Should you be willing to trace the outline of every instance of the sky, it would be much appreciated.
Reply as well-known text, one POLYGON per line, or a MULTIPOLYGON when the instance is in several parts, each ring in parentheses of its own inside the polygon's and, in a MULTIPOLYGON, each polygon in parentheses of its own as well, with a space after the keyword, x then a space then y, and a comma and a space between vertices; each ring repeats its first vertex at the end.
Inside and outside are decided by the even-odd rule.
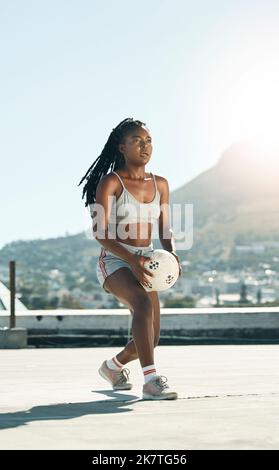
POLYGON ((78 182, 102 151, 112 129, 127 116, 146 122, 153 139, 153 155, 145 170, 166 177, 171 190, 178 188, 217 163, 223 151, 234 142, 244 139, 258 139, 266 143, 276 139, 279 103, 278 87, 279 77, 279 5, 278 1, 240 0, 230 1, 144 0, 140 2, 104 0, 0 0, 0 133, 0 247, 12 241, 55 237, 82 232, 91 222, 78 182))

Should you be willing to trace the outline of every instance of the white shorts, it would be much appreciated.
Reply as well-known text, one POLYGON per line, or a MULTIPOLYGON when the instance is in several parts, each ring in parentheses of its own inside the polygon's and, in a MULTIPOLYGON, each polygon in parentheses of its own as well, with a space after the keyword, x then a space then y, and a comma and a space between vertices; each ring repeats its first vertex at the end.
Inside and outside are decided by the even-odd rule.
MULTIPOLYGON (((118 257, 105 248, 101 247, 96 269, 96 274, 99 282, 101 286, 107 293, 111 294, 103 285, 106 278, 111 274, 120 268, 124 267, 131 268, 128 262, 118 257)), ((149 245, 144 247, 132 246, 124 243, 117 241, 129 251, 136 254, 144 256, 150 256, 154 250, 153 243, 152 241, 149 245)))

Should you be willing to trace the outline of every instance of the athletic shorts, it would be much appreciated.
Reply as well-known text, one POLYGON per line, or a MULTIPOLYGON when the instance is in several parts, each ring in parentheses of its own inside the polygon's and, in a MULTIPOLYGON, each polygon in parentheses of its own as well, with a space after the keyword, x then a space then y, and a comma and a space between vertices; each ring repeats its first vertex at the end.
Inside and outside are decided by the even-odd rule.
MULTIPOLYGON (((111 294, 103 285, 106 278, 111 274, 120 268, 124 267, 131 268, 128 262, 118 257, 105 248, 101 247, 96 269, 97 278, 101 286, 105 291, 107 293, 111 294)), ((119 244, 125 247, 129 251, 136 254, 144 256, 150 256, 154 250, 153 243, 152 241, 149 246, 144 247, 132 246, 124 243, 117 240, 119 244)))

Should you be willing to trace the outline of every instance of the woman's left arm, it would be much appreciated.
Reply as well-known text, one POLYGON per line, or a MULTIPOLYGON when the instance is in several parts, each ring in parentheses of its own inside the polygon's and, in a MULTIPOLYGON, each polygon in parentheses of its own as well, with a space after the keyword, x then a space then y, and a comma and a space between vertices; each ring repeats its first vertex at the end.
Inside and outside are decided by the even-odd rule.
POLYGON ((179 277, 182 273, 182 268, 179 257, 176 252, 174 240, 173 231, 170 226, 169 207, 169 188, 168 181, 164 178, 160 176, 160 188, 161 192, 160 203, 160 215, 158 220, 158 224, 159 236, 162 247, 167 251, 173 254, 177 260, 179 267, 179 277))

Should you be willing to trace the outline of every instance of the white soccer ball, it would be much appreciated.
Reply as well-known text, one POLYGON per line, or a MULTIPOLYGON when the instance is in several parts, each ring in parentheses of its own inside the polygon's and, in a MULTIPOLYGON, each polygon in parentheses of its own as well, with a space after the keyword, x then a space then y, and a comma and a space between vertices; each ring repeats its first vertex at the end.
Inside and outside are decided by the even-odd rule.
POLYGON ((163 291, 168 289, 174 285, 177 280, 179 276, 179 266, 177 260, 174 255, 167 251, 163 249, 155 249, 150 256, 152 258, 144 262, 144 267, 154 273, 153 277, 144 274, 148 281, 148 287, 143 285, 144 289, 149 292, 152 291, 163 291))

